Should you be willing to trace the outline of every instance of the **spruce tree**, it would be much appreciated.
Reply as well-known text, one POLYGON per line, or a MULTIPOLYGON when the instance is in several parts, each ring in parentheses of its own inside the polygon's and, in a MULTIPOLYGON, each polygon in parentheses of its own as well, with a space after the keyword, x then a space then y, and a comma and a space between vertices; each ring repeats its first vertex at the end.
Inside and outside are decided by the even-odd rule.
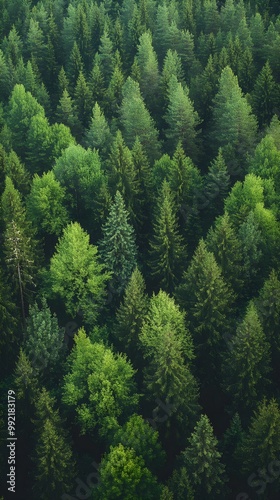
POLYGON ((92 105, 92 97, 91 92, 84 76, 82 72, 80 72, 77 81, 74 92, 74 98, 75 96, 74 102, 77 110, 78 118, 81 123, 85 127, 87 127, 89 122, 92 105))
POLYGON ((137 54, 137 60, 139 68, 140 74, 140 89, 149 110, 151 111, 155 111, 155 106, 158 98, 159 82, 159 74, 157 57, 152 44, 152 37, 149 32, 145 32, 140 36, 137 54))
POLYGON ((63 332, 59 328, 57 319, 55 315, 52 315, 45 299, 43 299, 41 309, 36 302, 31 308, 30 306, 29 315, 26 322, 26 329, 24 339, 24 351, 27 355, 35 372, 39 377, 42 380, 46 374, 50 375, 59 370, 59 365, 62 361, 63 347, 63 332))
POLYGON ((142 275, 137 266, 132 274, 125 290, 124 297, 122 302, 116 313, 116 323, 114 329, 114 333, 123 348, 133 362, 137 362, 139 355, 139 336, 141 329, 148 307, 148 298, 145 292, 145 283, 142 275))
POLYGON ((118 296, 122 293, 127 285, 133 271, 136 265, 137 248, 136 248, 134 232, 133 228, 129 222, 129 216, 125 206, 124 201, 119 191, 117 191, 108 218, 103 227, 103 238, 100 242, 99 247, 100 253, 107 270, 112 273, 111 287, 118 296))
POLYGON ((244 167, 247 153, 252 151, 256 137, 256 131, 257 127, 256 118, 252 115, 252 111, 238 84, 237 78, 233 73, 230 67, 228 66, 223 69, 220 79, 218 91, 213 102, 213 125, 212 138, 217 148, 222 146, 223 155, 231 175, 235 175, 240 174, 240 169, 244 167))
POLYGON ((189 97, 189 91, 188 87, 183 87, 181 83, 177 81, 175 76, 170 79, 169 88, 169 102, 165 118, 168 125, 166 136, 170 141, 170 145, 173 151, 175 150, 179 141, 180 141, 187 156, 189 156, 194 159, 197 155, 197 128, 200 122, 198 114, 194 109, 193 104, 189 97))
POLYGON ((253 110, 257 117, 258 118, 259 126, 261 129, 265 126, 268 125, 275 111, 279 102, 279 90, 274 79, 270 66, 269 62, 267 62, 260 73, 257 78, 251 95, 251 99, 253 110))
POLYGON ((73 456, 69 438, 64 428, 58 411, 53 409, 54 401, 44 389, 40 393, 36 406, 37 419, 35 426, 38 435, 38 439, 34 454, 35 470, 35 480, 33 488, 34 494, 43 500, 47 500, 50 494, 53 496, 62 495, 71 491, 73 479, 75 473, 73 456))
POLYGON ((190 334, 185 326, 184 315, 172 299, 165 292, 161 291, 151 298, 149 309, 143 323, 140 338, 144 357, 147 361, 147 365, 144 371, 144 389, 149 400, 157 400, 158 405, 154 412, 156 416, 159 411, 159 400, 170 406, 169 412, 165 419, 167 432, 172 430, 172 436, 178 438, 186 435, 186 432, 192 428, 199 411, 198 396, 198 385, 190 369, 190 362, 193 358, 193 342, 190 334))
POLYGON ((118 129, 115 139, 112 144, 107 164, 109 185, 113 197, 117 191, 119 191, 125 202, 132 221, 135 222, 138 218, 138 210, 139 182, 137 178, 137 173, 134 164, 132 154, 128 147, 126 146, 121 132, 118 129))
POLYGON ((111 140, 111 135, 109 127, 106 119, 99 106, 96 101, 92 111, 92 116, 90 126, 86 133, 86 145, 92 149, 97 148, 100 152, 101 156, 104 157, 108 151, 110 146, 111 140))
POLYGON ((251 302, 248 307, 244 318, 241 324, 236 328, 236 334, 231 340, 229 344, 229 349, 225 354, 223 369, 226 391, 230 394, 232 403, 231 407, 234 411, 251 409, 252 407, 263 395, 268 383, 268 377, 271 369, 270 362, 270 347, 268 342, 265 337, 255 306, 251 302))
MULTIPOLYGON (((269 401, 264 399, 258 406, 251 419, 249 427, 237 450, 237 455, 241 464, 241 469, 246 477, 254 471, 258 472, 261 478, 263 475, 261 471, 266 471, 269 466, 269 472, 271 473, 273 469, 274 461, 279 460, 280 442, 280 411, 278 403, 274 398, 269 401)), ((279 474, 274 479, 274 487, 270 483, 269 488, 270 492, 275 488, 279 493, 279 474)), ((263 482, 261 480, 257 487, 262 487, 263 482)), ((259 489, 260 494, 264 492, 259 489)), ((276 474, 272 472, 272 477, 276 474)))
POLYGON ((203 373, 205 378, 206 373, 212 373, 212 377, 219 372, 220 354, 224 347, 224 342, 223 337, 230 332, 230 315, 233 299, 232 291, 224 280, 221 270, 217 263, 213 254, 207 250, 205 242, 201 240, 193 256, 190 264, 187 270, 183 275, 182 283, 177 287, 176 294, 179 304, 183 306, 188 313, 192 333, 197 351, 199 371, 203 373))
POLYGON ((160 145, 158 139, 158 131, 156 130, 154 122, 149 113, 145 105, 141 95, 139 85, 129 77, 123 87, 123 98, 120 110, 120 119, 123 131, 125 141, 129 147, 133 147, 137 135, 146 152, 151 161, 159 157, 160 145), (135 120, 135 116, 137 116, 137 120, 135 120))
POLYGON ((243 272, 243 256, 241 244, 238 238, 238 234, 232 225, 227 212, 224 215, 216 219, 215 224, 209 231, 206 240, 207 247, 214 255, 217 262, 221 269, 226 282, 230 284, 235 292, 241 294, 243 278, 242 276, 243 272))
POLYGON ((183 258, 186 258, 186 250, 184 246, 182 237, 179 233, 178 221, 176 214, 173 196, 169 184, 164 180, 162 187, 157 203, 157 207, 153 227, 153 235, 150 244, 150 265, 152 274, 157 280, 160 286, 169 292, 173 291, 182 271, 183 258))
POLYGON ((201 498, 205 498, 214 499, 223 497, 226 479, 224 471, 225 467, 221 461, 221 454, 218 450, 218 443, 217 439, 214 435, 212 426, 207 416, 202 415, 196 425, 194 430, 189 439, 189 445, 182 454, 183 462, 190 476, 191 483, 197 496, 201 498))

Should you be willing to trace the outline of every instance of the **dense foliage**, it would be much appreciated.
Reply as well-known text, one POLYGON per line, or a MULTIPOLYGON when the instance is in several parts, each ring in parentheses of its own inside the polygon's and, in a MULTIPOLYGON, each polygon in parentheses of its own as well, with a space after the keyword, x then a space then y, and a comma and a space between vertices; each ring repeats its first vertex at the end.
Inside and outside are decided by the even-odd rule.
POLYGON ((0 495, 21 499, 183 500, 280 498, 280 257, 280 3, 275 0, 0 0, 0 346, 1 396, 0 495), (16 392, 16 494, 7 491, 7 389, 16 392))

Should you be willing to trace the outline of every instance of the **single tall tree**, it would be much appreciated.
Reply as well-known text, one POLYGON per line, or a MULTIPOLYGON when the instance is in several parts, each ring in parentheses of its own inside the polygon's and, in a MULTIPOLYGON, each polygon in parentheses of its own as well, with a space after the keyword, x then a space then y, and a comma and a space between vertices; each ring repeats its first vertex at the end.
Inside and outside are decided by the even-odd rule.
POLYGON ((119 191, 117 191, 107 220, 103 227, 103 239, 100 241, 99 248, 101 256, 107 270, 112 273, 111 287, 116 294, 120 295, 124 290, 136 265, 137 248, 136 248, 134 232, 133 228, 129 222, 129 216, 125 206, 124 201, 119 191))

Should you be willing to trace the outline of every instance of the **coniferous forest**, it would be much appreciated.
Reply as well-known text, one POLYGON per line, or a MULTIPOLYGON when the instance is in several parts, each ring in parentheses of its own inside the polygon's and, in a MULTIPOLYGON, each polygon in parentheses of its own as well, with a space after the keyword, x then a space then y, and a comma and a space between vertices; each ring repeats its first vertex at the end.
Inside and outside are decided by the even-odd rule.
POLYGON ((0 0, 0 426, 0 500, 173 500, 275 500, 280 498, 280 2, 276 0, 0 0))

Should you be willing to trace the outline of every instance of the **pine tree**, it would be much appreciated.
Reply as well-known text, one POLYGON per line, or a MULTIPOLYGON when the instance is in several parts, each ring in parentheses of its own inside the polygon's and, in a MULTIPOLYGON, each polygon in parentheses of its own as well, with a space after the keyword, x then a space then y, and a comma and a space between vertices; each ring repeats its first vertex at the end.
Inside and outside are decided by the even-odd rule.
POLYGON ((205 193, 206 197, 209 201, 210 206, 206 209, 208 213, 210 207, 211 215, 211 220, 214 220, 217 216, 222 214, 223 208, 224 200, 229 190, 230 178, 227 167, 224 160, 221 149, 219 149, 218 155, 215 159, 210 165, 205 180, 205 193))
POLYGON ((122 70, 120 64, 116 64, 106 93, 106 108, 110 116, 117 117, 119 114, 122 98, 122 90, 124 83, 124 75, 122 70))
MULTIPOLYGON (((71 84, 71 88, 75 89, 75 86, 77 83, 79 75, 84 72, 84 66, 81 54, 76 41, 74 41, 74 42, 69 59, 67 71, 67 75, 71 84)), ((64 88, 68 88, 66 87, 64 86, 64 88)))
POLYGON ((191 482, 196 495, 202 498, 211 498, 209 499, 222 498, 226 480, 224 471, 225 467, 221 462, 221 454, 218 450, 218 442, 213 433, 213 429, 207 415, 202 415, 189 439, 189 445, 182 454, 184 464, 190 476, 191 482))
POLYGON ((28 222, 26 218, 26 213, 23 206, 19 192, 15 189, 11 180, 6 177, 6 186, 1 201, 3 215, 3 219, 5 224, 4 241, 4 248, 5 262, 10 276, 13 281, 16 291, 19 295, 20 299, 23 323, 25 319, 25 295, 34 285, 36 249, 36 244, 34 238, 34 230, 28 222))
POLYGON ((158 132, 155 128, 154 122, 145 106, 143 99, 141 95, 139 85, 129 77, 123 87, 123 98, 120 111, 120 119, 122 126, 124 138, 128 146, 132 148, 137 135, 141 143, 150 160, 158 158, 160 149, 160 145, 158 139, 158 132), (137 120, 135 120, 135 116, 137 116, 137 120))
POLYGON ((92 111, 92 116, 90 126, 86 134, 86 145, 92 149, 97 148, 100 152, 101 156, 105 157, 110 147, 111 139, 111 135, 109 127, 106 119, 99 106, 96 101, 92 111))
POLYGON ((183 88, 182 84, 178 82, 175 76, 170 79, 169 90, 169 102, 165 118, 168 125, 166 136, 170 141, 170 145, 173 150, 175 150, 179 141, 180 141, 187 156, 189 156, 194 159, 197 155, 197 127, 200 122, 198 114, 194 109, 191 101, 189 97, 189 91, 188 87, 183 88))
POLYGON ((38 419, 35 426, 38 434, 38 441, 36 446, 34 460, 35 464, 35 482, 33 488, 34 494, 43 500, 47 500, 50 494, 54 496, 59 495, 59 497, 64 493, 71 491, 73 477, 75 473, 74 468, 74 461, 68 435, 65 431, 58 411, 53 409, 54 401, 43 388, 36 403, 37 417, 38 419))
POLYGON ((163 67, 161 77, 161 86, 163 94, 164 103, 167 107, 168 101, 168 92, 170 81, 174 74, 177 79, 177 81, 183 84, 184 82, 183 72, 181 60, 176 51, 173 51, 169 48, 164 59, 163 67))
POLYGON ((137 54, 137 60, 140 72, 140 89, 149 110, 151 111, 155 111, 155 106, 157 101, 159 86, 159 74, 157 57, 152 45, 152 37, 149 32, 145 32, 140 36, 137 54))
POLYGON ((30 308, 28 317, 26 323, 26 329, 24 341, 24 351, 28 357, 34 370, 34 371, 41 380, 47 372, 48 377, 59 370, 59 365, 62 360, 63 346, 63 332, 59 328, 57 319, 55 315, 52 315, 45 299, 42 299, 42 307, 39 309, 37 302, 30 308))
POLYGON ((236 334, 230 341, 229 348, 225 355, 223 370, 224 371, 225 389, 231 394, 232 407, 235 411, 251 409, 254 404, 261 398, 268 383, 268 377, 270 370, 270 349, 269 344, 265 337, 255 306, 251 302, 247 309, 243 322, 237 327, 236 334))
MULTIPOLYGON (((279 476, 272 472, 275 461, 277 460, 277 469, 278 463, 280 447, 279 430, 280 432, 280 413, 279 406, 275 399, 271 399, 270 401, 264 400, 259 404, 251 419, 249 427, 237 450, 237 455, 241 464, 241 469, 244 475, 252 474, 252 471, 258 471, 260 477, 266 477, 262 475, 268 470, 274 478, 274 486, 270 483, 268 491, 273 492, 273 487, 279 493, 279 476)), ((259 480, 259 493, 263 493, 262 485, 267 483, 259 480)), ((255 473, 254 478, 257 477, 255 473)))
POLYGON ((88 85, 82 72, 80 72, 77 81, 76 86, 74 92, 74 98, 75 96, 74 102, 77 110, 79 122, 87 128, 89 122, 91 110, 92 110, 92 96, 88 85))
POLYGON ((23 159, 25 158, 27 141, 27 136, 32 117, 36 115, 44 116, 44 112, 43 108, 33 96, 28 92, 26 92, 23 85, 15 85, 12 93, 10 97, 7 113, 7 124, 12 133, 12 145, 15 152, 23 159))
POLYGON ((152 275, 155 276, 160 286, 170 292, 173 290, 182 270, 183 259, 186 258, 186 252, 181 235, 179 233, 178 221, 176 215, 174 201, 170 187, 166 181, 164 181, 161 192, 158 198, 157 207, 157 211, 155 215, 153 227, 153 236, 150 245, 151 248, 150 253, 151 257, 150 266, 152 271, 152 275))
POLYGON ((115 335, 131 360, 135 362, 139 356, 139 336, 144 319, 147 312, 148 304, 148 298, 145 292, 145 284, 143 276, 137 267, 136 267, 132 274, 125 290, 124 297, 122 302, 116 313, 115 335))
POLYGON ((110 82, 113 72, 114 64, 113 45, 108 32, 105 28, 103 35, 102 35, 100 40, 99 53, 100 57, 99 57, 101 68, 102 73, 104 76, 104 81, 107 88, 110 82))
POLYGON ((136 260, 137 250, 135 242, 134 231, 128 220, 129 216, 122 197, 119 191, 117 191, 107 220, 103 227, 103 239, 100 243, 99 247, 101 256, 106 267, 112 274, 111 286, 115 294, 120 295, 124 290, 127 285, 133 271, 136 265, 136 260))
POLYGON ((279 368, 279 360, 280 350, 279 335, 278 335, 280 324, 280 282, 277 274, 275 270, 272 270, 269 276, 264 283, 262 288, 256 301, 257 310, 265 336, 270 341, 272 362, 273 368, 277 375, 279 368))
POLYGON ((96 54, 94 61, 93 67, 90 75, 89 82, 89 86, 92 97, 92 101, 94 102, 98 102, 100 106, 102 106, 104 102, 104 96, 106 91, 103 72, 101 68, 100 58, 99 54, 96 54))
POLYGON ((123 198, 126 204, 131 219, 134 223, 137 218, 138 199, 139 189, 139 183, 137 177, 137 173, 134 164, 132 154, 128 147, 126 146, 120 131, 118 130, 114 141, 111 147, 109 157, 107 164, 109 183, 112 195, 115 195, 116 191, 119 191, 123 198))
MULTIPOLYGON (((169 414, 164 420, 166 424, 166 429, 172 429, 172 438, 185 435, 186 431, 191 429, 198 414, 199 409, 198 400, 198 385, 190 370, 190 362, 193 358, 193 342, 189 332, 185 326, 184 315, 172 299, 165 292, 161 291, 151 298, 149 309, 143 323, 140 338, 144 357, 148 363, 144 371, 144 387, 148 399, 164 401, 169 407, 169 414)), ((154 411, 155 416, 159 411, 159 405, 154 411)))
POLYGON ((213 373, 213 376, 219 371, 218 364, 221 350, 224 348, 223 336, 227 334, 230 330, 229 314, 231 310, 233 298, 232 293, 225 281, 213 254, 207 250, 205 242, 201 240, 195 252, 187 271, 184 273, 182 282, 178 287, 176 293, 179 303, 188 313, 192 332, 198 356, 199 370, 205 373, 213 373))
POLYGON ((230 284, 235 292, 240 294, 242 289, 243 273, 243 255, 241 245, 236 230, 234 229, 226 212, 224 215, 216 219, 215 224, 209 231, 206 240, 207 247, 214 255, 217 262, 221 269, 226 282, 230 284))
POLYGON ((63 92, 58 104, 56 112, 56 116, 59 122, 62 123, 70 128, 74 135, 79 134, 81 126, 78 119, 76 106, 75 106, 73 101, 66 88, 64 88, 63 92))
POLYGON ((251 99, 253 110, 258 119, 260 129, 269 124, 277 106, 279 102, 279 89, 278 89, 271 70, 269 62, 267 62, 260 73, 257 78, 252 92, 251 99))
POLYGON ((239 173, 246 160, 246 155, 252 151, 256 136, 256 120, 249 105, 240 88, 236 77, 229 66, 223 69, 220 79, 218 91, 214 99, 213 116, 213 127, 212 138, 217 148, 222 146, 223 155, 231 175, 235 175, 239 173))

